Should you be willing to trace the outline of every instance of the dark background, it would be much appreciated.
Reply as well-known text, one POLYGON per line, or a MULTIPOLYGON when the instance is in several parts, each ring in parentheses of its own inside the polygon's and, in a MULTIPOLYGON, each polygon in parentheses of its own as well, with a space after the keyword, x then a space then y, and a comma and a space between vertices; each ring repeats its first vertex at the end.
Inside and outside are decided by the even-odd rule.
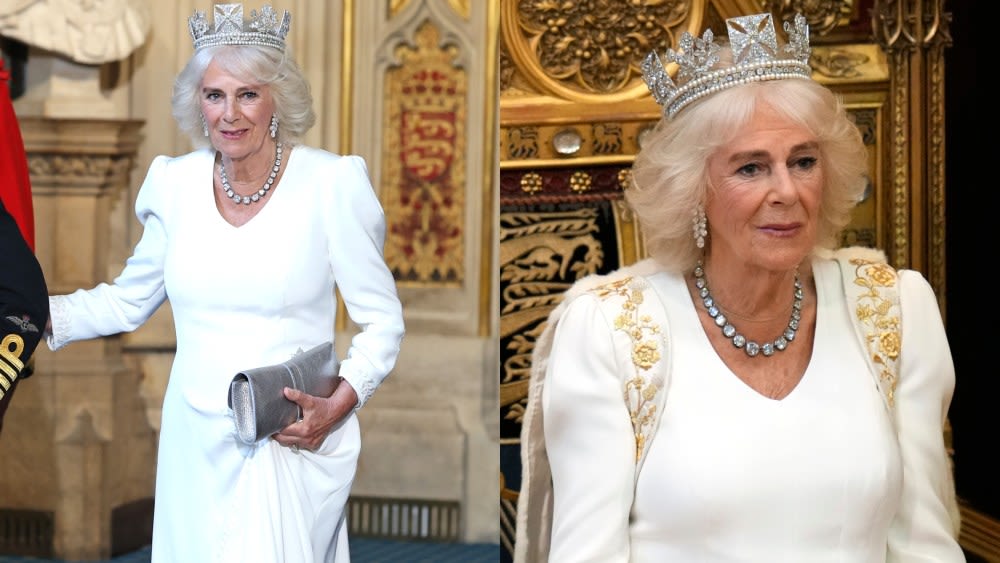
POLYGON ((977 86, 977 77, 981 80, 994 71, 976 63, 977 53, 986 51, 985 9, 976 9, 973 1, 951 0, 945 8, 952 13, 951 36, 954 44, 946 50, 945 106, 946 150, 946 324, 956 370, 956 390, 950 413, 953 435, 956 486, 958 495, 978 510, 1000 520, 999 460, 1000 442, 995 435, 1000 429, 999 389, 996 350, 1000 350, 1000 331, 997 327, 998 297, 994 274, 998 243, 996 205, 998 159, 995 154, 997 117, 996 101, 987 102, 977 86))

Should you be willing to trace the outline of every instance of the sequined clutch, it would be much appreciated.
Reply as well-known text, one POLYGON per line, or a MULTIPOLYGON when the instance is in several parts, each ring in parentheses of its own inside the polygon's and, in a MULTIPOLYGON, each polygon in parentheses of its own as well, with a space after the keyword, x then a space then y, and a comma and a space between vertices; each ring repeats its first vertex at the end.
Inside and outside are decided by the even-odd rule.
POLYGON ((325 398, 331 396, 341 379, 338 374, 339 364, 331 342, 317 346, 307 351, 298 353, 283 363, 241 371, 232 379, 229 390, 228 403, 233 412, 238 440, 246 444, 253 444, 275 433, 301 418, 300 406, 284 397, 283 388, 288 387, 300 390, 308 394, 325 398))

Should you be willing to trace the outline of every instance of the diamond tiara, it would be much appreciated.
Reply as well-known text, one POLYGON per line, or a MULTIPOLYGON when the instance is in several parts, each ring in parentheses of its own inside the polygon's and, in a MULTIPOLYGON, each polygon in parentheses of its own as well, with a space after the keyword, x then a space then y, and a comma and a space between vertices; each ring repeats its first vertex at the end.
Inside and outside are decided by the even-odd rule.
POLYGON ((214 5, 214 29, 209 23, 204 12, 196 11, 189 19, 189 27, 195 51, 205 47, 224 45, 251 45, 271 47, 283 52, 285 48, 285 39, 290 27, 290 14, 286 10, 280 21, 274 9, 269 5, 263 6, 259 14, 256 10, 251 10, 249 22, 244 20, 243 6, 240 2, 214 5))
POLYGON ((667 63, 677 63, 676 82, 671 78, 659 56, 653 51, 640 64, 644 80, 657 103, 662 106, 664 115, 670 119, 684 107, 695 100, 733 86, 753 82, 791 78, 811 78, 809 35, 808 26, 803 14, 796 14, 793 22, 784 22, 784 29, 788 36, 788 43, 779 50, 771 13, 764 13, 727 19, 726 23, 733 60, 732 66, 716 68, 720 60, 718 53, 722 46, 716 43, 711 29, 706 29, 700 39, 685 32, 681 35, 678 52, 668 47, 664 57, 667 63))

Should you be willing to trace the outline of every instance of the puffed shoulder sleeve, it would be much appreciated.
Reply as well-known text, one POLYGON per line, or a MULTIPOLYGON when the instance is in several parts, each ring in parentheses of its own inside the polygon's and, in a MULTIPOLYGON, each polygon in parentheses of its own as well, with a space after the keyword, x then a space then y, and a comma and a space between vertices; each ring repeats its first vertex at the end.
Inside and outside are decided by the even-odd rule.
POLYGON ((386 233, 385 216, 371 184, 364 160, 358 156, 345 156, 336 160, 331 171, 333 201, 329 204, 327 225, 330 259, 336 284, 352 321, 362 330, 355 335, 340 369, 340 374, 357 392, 359 399, 357 408, 363 406, 395 365, 404 333, 402 310, 393 276, 384 260, 383 249, 386 233))
POLYGON ((634 493, 635 443, 629 412, 623 397, 621 377, 617 372, 612 319, 607 318, 594 295, 583 294, 570 303, 556 328, 542 391, 544 435, 552 475, 553 505, 550 562, 628 562, 630 553, 628 523, 634 493))
POLYGON ((903 467, 903 492, 899 511, 890 529, 887 562, 962 562, 966 560, 957 541, 957 519, 952 471, 944 440, 944 425, 954 390, 955 376, 949 345, 935 295, 930 285, 917 271, 901 270, 899 276, 902 338, 898 380, 895 395, 895 414, 903 467))
POLYGON ((135 208, 136 215, 143 228, 142 236, 119 276, 110 283, 101 283, 91 289, 80 289, 70 294, 50 297, 52 332, 46 336, 49 349, 56 350, 71 342, 135 330, 147 320, 166 299, 163 276, 163 269, 167 238, 165 223, 170 204, 169 157, 158 155, 151 164, 137 197, 135 208))

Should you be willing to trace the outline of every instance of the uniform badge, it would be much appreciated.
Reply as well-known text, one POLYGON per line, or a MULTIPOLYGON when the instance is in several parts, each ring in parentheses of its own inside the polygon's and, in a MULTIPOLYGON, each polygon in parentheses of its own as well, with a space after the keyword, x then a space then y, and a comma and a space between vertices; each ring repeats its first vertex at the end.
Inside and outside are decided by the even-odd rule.
POLYGON ((31 322, 31 318, 27 315, 18 316, 14 315, 10 315, 5 318, 8 322, 18 327, 21 333, 38 333, 39 331, 38 327, 31 322))

